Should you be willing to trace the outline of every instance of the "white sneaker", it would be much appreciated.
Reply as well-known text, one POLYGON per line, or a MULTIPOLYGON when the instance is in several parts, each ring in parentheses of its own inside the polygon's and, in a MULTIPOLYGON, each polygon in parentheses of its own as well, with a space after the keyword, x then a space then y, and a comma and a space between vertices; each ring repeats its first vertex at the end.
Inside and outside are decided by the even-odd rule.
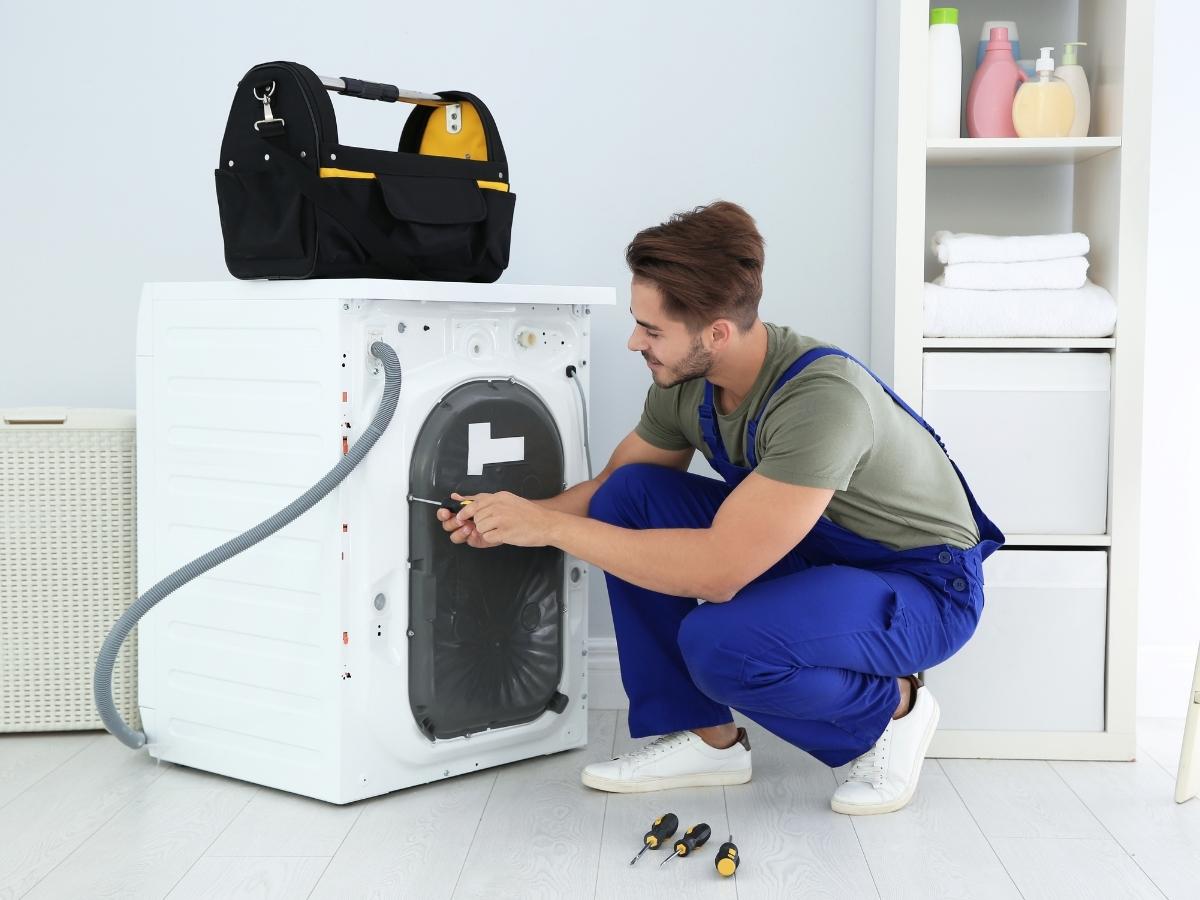
POLYGON ((600 790, 625 793, 654 791, 675 788, 743 784, 751 779, 751 758, 750 745, 744 728, 739 727, 737 741, 728 749, 712 748, 691 731, 676 732, 659 737, 642 748, 609 761, 590 764, 582 770, 582 784, 600 790))
POLYGON ((863 815, 887 813, 900 809, 911 799, 917 785, 925 754, 936 728, 940 715, 939 705, 927 687, 921 686, 916 691, 915 703, 905 717, 891 720, 874 746, 854 761, 846 779, 835 791, 831 800, 831 808, 836 812, 853 815, 863 815))

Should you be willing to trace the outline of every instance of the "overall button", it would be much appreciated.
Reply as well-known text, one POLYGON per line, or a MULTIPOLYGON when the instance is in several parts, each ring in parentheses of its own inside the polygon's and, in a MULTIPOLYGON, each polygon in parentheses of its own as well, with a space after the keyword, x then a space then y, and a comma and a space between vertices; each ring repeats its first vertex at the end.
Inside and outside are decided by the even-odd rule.
POLYGON ((956 590, 961 591, 965 590, 967 586, 967 582, 962 578, 956 578, 952 583, 953 588, 956 590))
POLYGON ((948 550, 944 550, 939 553, 938 557, 938 561, 943 564, 949 564, 952 560, 952 555, 948 550))

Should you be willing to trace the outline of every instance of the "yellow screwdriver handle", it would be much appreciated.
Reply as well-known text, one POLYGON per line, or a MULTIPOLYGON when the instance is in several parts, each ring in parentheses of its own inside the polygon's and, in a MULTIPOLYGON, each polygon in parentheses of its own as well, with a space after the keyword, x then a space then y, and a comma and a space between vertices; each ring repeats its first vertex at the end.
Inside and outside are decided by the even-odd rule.
POLYGON ((732 841, 732 835, 729 840, 721 845, 716 856, 714 863, 719 874, 725 877, 733 876, 740 862, 737 846, 732 841))

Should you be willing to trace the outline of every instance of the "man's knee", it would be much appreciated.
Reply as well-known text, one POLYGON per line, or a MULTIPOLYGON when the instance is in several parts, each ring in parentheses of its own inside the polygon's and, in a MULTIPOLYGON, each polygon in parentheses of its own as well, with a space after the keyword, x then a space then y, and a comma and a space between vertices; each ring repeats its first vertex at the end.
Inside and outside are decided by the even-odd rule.
POLYGON ((588 517, 602 521, 628 526, 637 525, 635 512, 639 506, 635 499, 644 495, 646 486, 664 467, 648 463, 628 463, 615 469, 592 495, 588 508, 588 517))
POLYGON ((830 721, 845 704, 848 690, 847 678, 855 675, 834 668, 810 666, 798 661, 769 660, 747 635, 753 633, 732 617, 729 604, 705 603, 685 617, 678 631, 677 642, 693 682, 709 699, 737 708, 756 708, 756 701, 776 707, 784 696, 789 714, 799 718, 830 721))
POLYGON ((740 682, 742 654, 730 643, 735 637, 736 631, 723 622, 721 605, 706 603, 700 605, 683 619, 677 635, 677 643, 694 684, 707 696, 718 702, 728 702, 722 698, 730 697, 730 690, 740 682))

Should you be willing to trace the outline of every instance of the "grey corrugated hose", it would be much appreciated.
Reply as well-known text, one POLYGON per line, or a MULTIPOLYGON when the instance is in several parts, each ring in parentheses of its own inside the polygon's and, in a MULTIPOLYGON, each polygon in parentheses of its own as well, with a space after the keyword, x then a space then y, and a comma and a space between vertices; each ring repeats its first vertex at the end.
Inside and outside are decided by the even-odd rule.
POLYGON ((140 619, 161 600, 203 573, 260 542, 299 517, 322 499, 343 481, 367 454, 388 426, 396 409, 401 388, 402 370, 397 354, 389 345, 375 340, 369 351, 382 362, 385 374, 383 395, 376 413, 363 433, 330 471, 291 504, 241 535, 210 551, 167 576, 142 595, 121 615, 104 641, 98 657, 93 680, 95 702, 106 729, 130 748, 138 749, 147 742, 144 732, 132 730, 120 716, 112 701, 112 672, 121 645, 140 619))

